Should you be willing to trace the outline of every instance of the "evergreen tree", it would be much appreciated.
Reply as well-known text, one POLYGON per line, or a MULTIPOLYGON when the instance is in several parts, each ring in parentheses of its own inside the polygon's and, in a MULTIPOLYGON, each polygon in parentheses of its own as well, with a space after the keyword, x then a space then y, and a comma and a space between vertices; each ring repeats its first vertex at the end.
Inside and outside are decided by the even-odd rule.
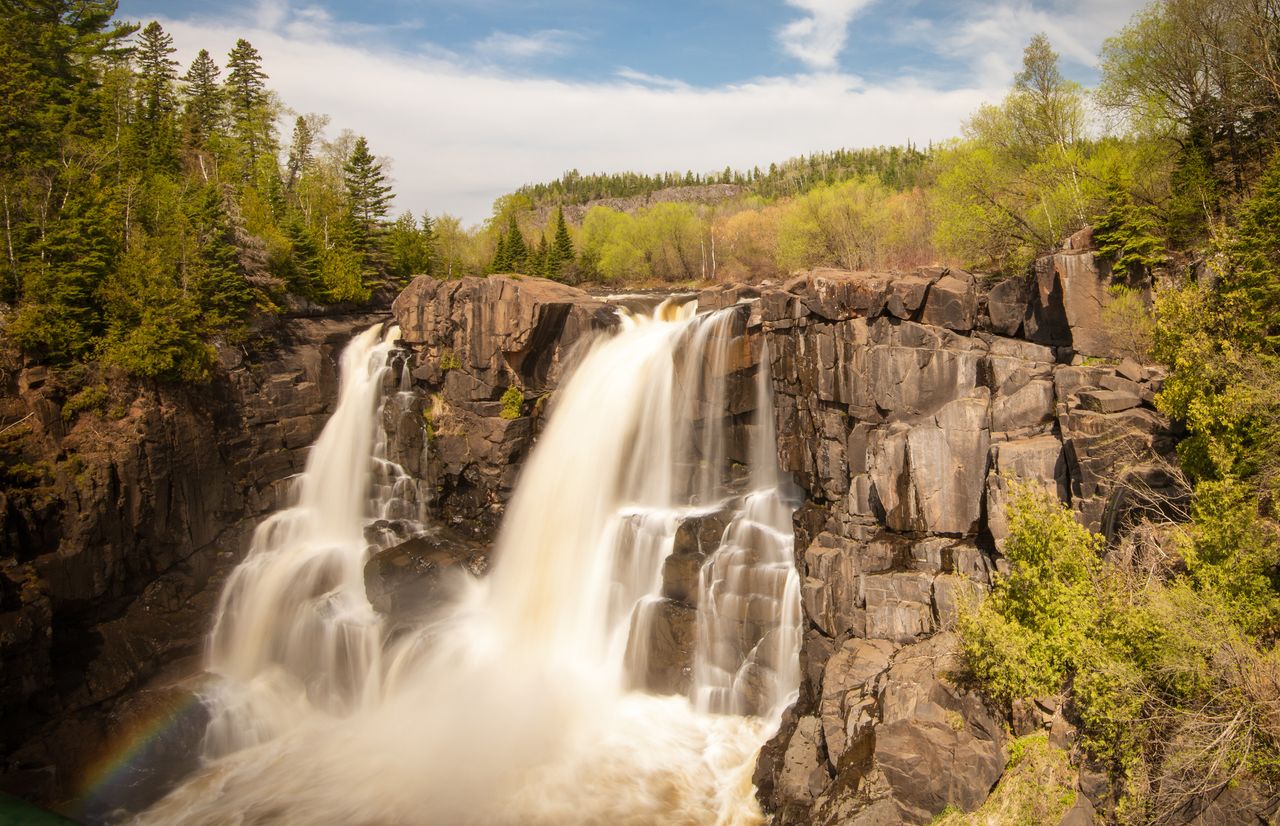
POLYGON ((313 146, 315 138, 310 125, 304 117, 300 116, 296 118, 287 161, 285 189, 291 192, 299 178, 307 169, 313 161, 313 146))
POLYGON ((391 189, 382 170, 382 166, 370 152, 365 138, 361 136, 357 139, 350 155, 343 168, 343 178, 348 194, 348 205, 354 245, 357 250, 367 254, 373 249, 380 222, 388 214, 391 198, 391 189))
POLYGON ((507 248, 506 259, 509 263, 509 271, 520 272, 526 268, 526 262, 529 252, 528 247, 518 226, 514 212, 510 212, 506 236, 507 248))
POLYGON ((227 94, 233 134, 241 144, 245 152, 246 170, 251 171, 256 167, 259 154, 271 151, 271 121, 268 104, 269 100, 265 85, 266 75, 261 66, 261 55, 247 40, 239 39, 228 56, 227 94))
POLYGON ((546 243, 545 236, 540 236, 537 244, 529 249, 526 259, 524 270, 527 274, 546 277, 548 260, 548 248, 546 243))
POLYGON ((174 152, 173 119, 176 108, 175 82, 177 61, 170 56, 176 51, 171 36, 164 31, 158 22, 152 21, 142 30, 136 54, 139 69, 137 113, 139 154, 153 169, 170 165, 174 152))
POLYGON ((195 233, 196 246, 195 253, 188 265, 188 272, 183 274, 183 282, 189 285, 201 309, 208 329, 229 334, 233 339, 240 336, 246 317, 256 298, 255 290, 240 272, 232 231, 216 187, 205 187, 192 201, 188 211, 188 219, 195 233))
POLYGON ((193 61, 183 79, 185 88, 186 102, 183 121, 183 138, 187 146, 199 149, 205 148, 211 138, 221 129, 224 115, 224 98, 219 82, 220 69, 212 59, 207 50, 201 49, 193 61))
POLYGON ((547 273, 547 277, 558 279, 563 277, 565 270, 575 259, 575 250, 564 217, 563 208, 557 208, 553 239, 548 249, 545 268, 547 273))
POLYGON ((60 218, 36 245, 36 255, 24 274, 21 308, 7 330, 15 341, 26 350, 38 352, 56 363, 65 363, 88 355, 103 329, 103 313, 98 291, 100 285, 113 268, 119 247, 108 231, 107 206, 100 192, 71 193, 60 218))
POLYGON ((493 273, 505 273, 513 271, 513 266, 506 234, 500 231, 495 249, 494 257, 488 270, 493 273))
POLYGON ((1159 224, 1152 208, 1136 205, 1129 190, 1114 182, 1108 185, 1107 196, 1108 210, 1094 222, 1094 238, 1097 244, 1100 257, 1112 264, 1114 274, 1135 277, 1164 262, 1164 243, 1158 234, 1159 224))
POLYGON ((321 276, 321 251, 312 233, 303 221, 296 215, 284 225, 284 232, 290 243, 291 253, 284 274, 286 284, 291 291, 314 300, 325 300, 325 291, 321 276))

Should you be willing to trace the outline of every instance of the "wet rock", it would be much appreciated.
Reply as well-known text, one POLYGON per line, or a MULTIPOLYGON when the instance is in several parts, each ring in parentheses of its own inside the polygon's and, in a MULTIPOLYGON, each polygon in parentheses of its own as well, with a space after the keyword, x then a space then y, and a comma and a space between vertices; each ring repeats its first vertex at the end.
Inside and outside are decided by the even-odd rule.
POLYGON ((398 620, 413 619, 438 605, 440 590, 451 575, 459 575, 463 572, 478 576, 487 570, 487 548, 477 541, 442 526, 433 526, 427 534, 413 538, 373 554, 365 564, 364 575, 367 599, 376 610, 398 620))
POLYGON ((628 662, 639 664, 638 668, 644 672, 638 681, 638 686, 653 693, 687 695, 692 685, 693 675, 693 662, 697 639, 697 611, 673 600, 659 600, 642 607, 647 616, 633 628, 633 635, 646 635, 643 641, 634 636, 629 641, 628 662), (643 656, 637 653, 637 646, 643 646, 643 656))

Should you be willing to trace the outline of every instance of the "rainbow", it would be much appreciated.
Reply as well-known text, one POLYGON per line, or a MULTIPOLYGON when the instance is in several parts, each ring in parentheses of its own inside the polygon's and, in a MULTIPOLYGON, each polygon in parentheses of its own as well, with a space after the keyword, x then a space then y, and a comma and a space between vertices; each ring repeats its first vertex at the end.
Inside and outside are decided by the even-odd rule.
POLYGON ((199 742, 208 721, 208 710, 198 695, 184 689, 165 689, 142 694, 125 707, 123 720, 101 755, 87 766, 78 787, 78 793, 67 810, 69 815, 91 822, 101 822, 117 811, 137 812, 147 807, 200 765, 199 742))

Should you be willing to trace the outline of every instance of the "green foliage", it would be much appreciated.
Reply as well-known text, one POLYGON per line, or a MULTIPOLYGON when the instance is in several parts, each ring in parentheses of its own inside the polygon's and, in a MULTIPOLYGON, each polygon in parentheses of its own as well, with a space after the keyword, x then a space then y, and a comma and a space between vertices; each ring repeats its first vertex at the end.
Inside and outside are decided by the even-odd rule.
POLYGON ((1092 644, 1092 633, 1099 617, 1092 589, 1099 564, 1100 539, 1076 523, 1069 512, 1045 497, 1023 491, 1016 496, 1010 517, 1010 535, 1005 551, 1011 566, 1010 576, 999 578, 990 596, 975 613, 964 615, 960 626, 965 642, 965 651, 976 676, 991 695, 1006 700, 1061 692, 1092 644))
POLYGON ((1100 258, 1112 266, 1114 274, 1136 278, 1165 262, 1164 243, 1159 234, 1159 227, 1154 207, 1136 204, 1131 191, 1114 181, 1107 187, 1105 211, 1093 221, 1094 237, 1100 258))
POLYGON ((1142 292, 1122 284, 1113 284, 1107 288, 1111 299, 1102 309, 1102 322, 1112 343, 1122 355, 1130 357, 1141 363, 1150 361, 1154 332, 1154 319, 1142 292))
POLYGON ((1126 779, 1127 815, 1141 822, 1186 802, 1186 777, 1221 785, 1254 771, 1274 771, 1280 727, 1254 712, 1258 705, 1280 702, 1275 652, 1267 642, 1275 626, 1277 599, 1272 577, 1278 557, 1275 528, 1260 522, 1254 498, 1240 485, 1215 485, 1198 489, 1192 523, 1169 539, 1100 559, 1101 539, 1080 528, 1067 509, 1026 490, 1015 493, 1008 550, 1010 575, 998 578, 988 599, 962 615, 960 626, 965 651, 976 679, 987 693, 1004 701, 1066 691, 1086 749, 1126 779), (1174 554, 1185 559, 1185 573, 1153 561, 1174 554))
POLYGON ((967 814, 957 806, 949 805, 931 822, 940 826, 1034 826, 1059 823, 1076 802, 1075 780, 1079 770, 1072 766, 1068 752, 1050 745, 1047 734, 1039 733, 1014 739, 1009 746, 1010 757, 1006 771, 988 799, 974 812, 967 814))
POLYGON ((63 405, 61 413, 64 422, 71 422, 82 412, 101 412, 105 410, 110 397, 110 389, 104 384, 96 384, 84 388, 68 399, 63 405))
POLYGON ((443 372, 447 372, 454 369, 460 369, 462 365, 460 360, 456 353, 450 349, 446 349, 442 351, 439 362, 439 369, 443 372))
POLYGON ((347 191, 352 227, 352 241, 357 250, 367 253, 373 249, 380 223, 387 216, 391 199, 391 188, 382 169, 382 165, 370 152, 366 139, 362 135, 356 139, 353 149, 343 168, 343 178, 347 191))
POLYGON ((500 399, 501 405, 500 417, 504 419, 511 420, 520 418, 524 401, 524 396, 518 387, 510 386, 504 393, 500 399))

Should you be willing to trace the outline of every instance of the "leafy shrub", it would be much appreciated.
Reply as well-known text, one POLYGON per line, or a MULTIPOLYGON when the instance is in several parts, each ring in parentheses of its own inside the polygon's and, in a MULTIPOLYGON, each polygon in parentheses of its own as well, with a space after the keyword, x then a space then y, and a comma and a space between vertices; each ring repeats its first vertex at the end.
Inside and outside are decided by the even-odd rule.
POLYGON ((500 414, 501 418, 509 420, 519 419, 521 415, 524 399, 523 394, 516 386, 510 386, 504 393, 500 400, 502 407, 500 414))
POLYGON ((103 412, 110 398, 110 389, 104 384, 98 384, 84 388, 67 400, 62 409, 62 417, 65 422, 71 422, 80 412, 103 412))

